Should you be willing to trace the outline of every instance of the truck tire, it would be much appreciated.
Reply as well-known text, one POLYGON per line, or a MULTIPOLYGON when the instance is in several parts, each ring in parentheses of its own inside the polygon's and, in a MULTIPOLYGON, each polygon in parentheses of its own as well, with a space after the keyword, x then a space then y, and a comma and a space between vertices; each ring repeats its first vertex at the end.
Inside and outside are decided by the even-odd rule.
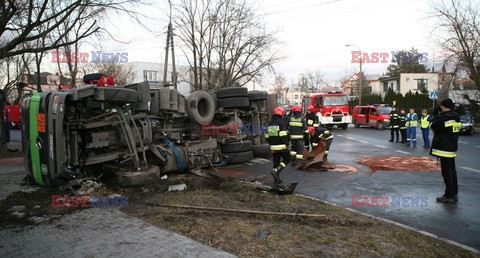
POLYGON ((241 152, 231 153, 227 154, 228 158, 230 158, 230 163, 241 163, 249 161, 255 158, 254 157, 253 151, 247 151, 245 152, 241 152))
POLYGON ((260 144, 258 145, 254 145, 253 148, 253 152, 255 157, 267 157, 271 155, 270 146, 269 144, 260 144))
POLYGON ((342 124, 341 127, 343 130, 347 130, 348 128, 348 124, 346 123, 344 124, 342 124))
POLYGON ((197 91, 190 94, 187 100, 187 105, 186 107, 188 116, 191 121, 198 124, 207 123, 211 123, 214 117, 215 111, 215 104, 213 99, 210 94, 204 91, 197 91))
POLYGON ((248 97, 248 90, 247 88, 239 87, 231 87, 229 88, 225 88, 219 89, 216 93, 217 99, 221 99, 237 97, 248 97))
POLYGON ((231 109, 238 108, 240 109, 249 108, 249 99, 245 97, 234 97, 236 98, 218 99, 217 101, 218 107, 221 107, 227 109, 231 109))
POLYGON ((83 76, 83 80, 85 84, 89 84, 92 81, 98 80, 103 76, 105 75, 101 73, 94 73, 92 74, 88 74, 83 76))
POLYGON ((141 100, 138 92, 132 89, 128 89, 120 87, 96 87, 95 90, 94 100, 103 102, 124 103, 137 103, 141 100))
POLYGON ((268 99, 268 92, 264 91, 249 91, 248 93, 248 97, 250 101, 263 101, 268 99))
POLYGON ((220 145, 220 150, 221 148, 222 153, 233 153, 240 152, 251 151, 253 147, 252 141, 248 140, 244 140, 246 141, 242 141, 226 143, 220 145))

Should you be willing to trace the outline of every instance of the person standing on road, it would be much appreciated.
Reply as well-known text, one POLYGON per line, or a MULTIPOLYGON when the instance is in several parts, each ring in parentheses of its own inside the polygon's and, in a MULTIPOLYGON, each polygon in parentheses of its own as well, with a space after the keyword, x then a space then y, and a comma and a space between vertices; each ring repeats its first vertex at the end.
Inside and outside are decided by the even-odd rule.
POLYGON ((424 144, 423 148, 427 149, 430 148, 429 134, 430 128, 430 124, 433 118, 429 115, 426 109, 423 109, 422 112, 422 116, 420 120, 421 121, 420 125, 422 133, 424 144))
POLYGON ((416 129, 418 125, 418 116, 415 112, 414 108, 410 108, 410 113, 406 115, 406 119, 405 119, 407 127, 407 140, 406 145, 410 146, 412 143, 413 147, 416 147, 416 129))
POLYGON ((304 143, 304 134, 307 130, 307 128, 305 120, 302 116, 302 108, 297 105, 293 107, 292 106, 291 110, 291 116, 289 120, 288 129, 290 135, 291 149, 291 155, 293 159, 292 161, 292 165, 296 165, 303 159, 304 143))
POLYGON ((321 141, 325 141, 326 145, 325 152, 323 159, 323 161, 327 161, 328 156, 331 144, 334 138, 334 135, 326 128, 320 127, 316 128, 312 127, 309 127, 308 129, 310 136, 312 140, 312 144, 313 148, 317 147, 318 145, 321 141))
POLYGON ((458 201, 458 191, 457 174, 455 166, 455 157, 457 156, 458 144, 458 134, 461 128, 460 117, 454 110, 455 106, 451 99, 445 99, 440 106, 441 112, 433 118, 430 126, 434 133, 430 154, 436 157, 440 158, 442 175, 446 186, 445 192, 443 196, 436 198, 437 202, 446 203, 453 203, 458 201))
POLYGON ((389 142, 394 142, 394 133, 396 136, 396 141, 398 144, 399 140, 399 117, 398 110, 397 112, 395 105, 394 107, 393 105, 392 110, 390 113, 390 122, 391 138, 389 142))
POLYGON ((282 181, 280 178, 280 173, 288 164, 290 160, 290 155, 288 151, 288 145, 289 141, 288 138, 287 123, 283 119, 285 112, 283 108, 278 107, 274 110, 272 119, 267 126, 267 130, 265 136, 270 146, 270 148, 273 158, 273 170, 270 172, 274 179, 274 185, 278 185, 282 183, 282 181))
MULTIPOLYGON (((309 127, 318 128, 319 126, 319 120, 317 115, 315 114, 313 105, 308 105, 307 109, 308 113, 305 115, 305 119, 309 127)), ((310 150, 311 145, 312 141, 310 138, 308 133, 305 133, 305 147, 308 149, 306 150, 310 150)))
POLYGON ((402 140, 401 142, 402 144, 406 144, 406 133, 407 129, 406 124, 406 118, 405 114, 406 112, 404 108, 402 108, 400 112, 399 119, 399 127, 402 140))

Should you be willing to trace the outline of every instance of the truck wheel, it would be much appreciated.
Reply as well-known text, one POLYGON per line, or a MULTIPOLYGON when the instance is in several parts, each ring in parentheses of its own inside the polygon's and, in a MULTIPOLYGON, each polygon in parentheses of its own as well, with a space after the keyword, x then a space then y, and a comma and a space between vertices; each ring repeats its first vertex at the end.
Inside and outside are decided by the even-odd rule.
POLYGON ((210 94, 204 91, 197 91, 190 94, 187 100, 187 113, 189 118, 192 122, 200 124, 205 123, 211 123, 214 117, 215 111, 215 106, 214 101, 210 94))
POLYGON ((103 76, 105 75, 101 73, 92 73, 94 74, 90 74, 84 75, 83 80, 85 84, 89 84, 92 81, 98 80, 103 76))
POLYGON ((107 102, 120 103, 138 103, 140 100, 139 93, 133 89, 129 89, 120 87, 96 87, 95 90, 94 100, 97 101, 107 102))
POLYGON ((270 146, 269 144, 260 144, 258 145, 254 145, 253 148, 253 152, 255 157, 267 157, 271 155, 270 146))
POLYGON ((220 107, 228 109, 240 108, 241 109, 245 108, 249 108, 249 99, 245 97, 234 97, 236 98, 218 99, 217 101, 218 107, 220 107))
POLYGON ((252 141, 248 140, 247 140, 240 142, 241 141, 236 142, 226 143, 220 145, 220 146, 222 153, 231 153, 240 152, 251 151, 253 147, 252 141))
POLYGON ((383 123, 381 122, 377 122, 377 126, 375 127, 379 130, 381 130, 385 129, 385 127, 383 123))
POLYGON ((254 157, 253 151, 247 151, 245 152, 241 152, 231 153, 227 154, 228 158, 230 158, 230 163, 241 163, 249 161, 255 158, 254 157))
POLYGON ((341 127, 343 130, 347 130, 348 128, 348 124, 346 123, 344 124, 342 124, 341 127))
POLYGON ((353 122, 355 128, 359 128, 360 126, 355 119, 353 122))
POLYGON ((250 101, 250 102, 255 101, 263 101, 268 99, 268 92, 264 91, 249 91, 248 93, 248 97, 250 101))
POLYGON ((229 88, 225 88, 219 89, 216 93, 217 99, 231 98, 236 97, 248 97, 248 90, 247 88, 239 87, 231 87, 229 88))

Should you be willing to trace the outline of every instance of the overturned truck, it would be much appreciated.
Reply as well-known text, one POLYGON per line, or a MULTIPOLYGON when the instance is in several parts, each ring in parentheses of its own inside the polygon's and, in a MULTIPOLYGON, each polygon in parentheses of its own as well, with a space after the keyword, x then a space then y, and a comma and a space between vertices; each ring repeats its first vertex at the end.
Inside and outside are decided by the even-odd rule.
POLYGON ((121 87, 100 87, 96 85, 88 85, 66 91, 52 91, 37 93, 24 97, 22 101, 22 138, 24 153, 24 161, 27 173, 35 183, 45 186, 54 187, 64 185, 72 180, 86 178, 99 178, 103 173, 113 174, 118 184, 124 186, 141 185, 159 178, 162 173, 190 170, 221 163, 249 161, 255 154, 268 156, 268 147, 261 133, 244 133, 247 124, 262 129, 268 118, 267 92, 250 92, 245 88, 226 88, 213 93, 202 91, 192 92, 187 98, 174 89, 146 82, 121 87))

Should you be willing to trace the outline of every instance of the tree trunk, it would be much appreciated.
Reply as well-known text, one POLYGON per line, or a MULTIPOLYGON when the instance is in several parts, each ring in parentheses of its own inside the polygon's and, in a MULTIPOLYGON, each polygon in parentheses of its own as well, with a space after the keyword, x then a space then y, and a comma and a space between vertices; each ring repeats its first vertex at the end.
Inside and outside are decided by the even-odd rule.
MULTIPOLYGON (((6 129, 5 126, 3 114, 4 110, 3 102, 0 98, 0 149, 0 153, 3 153, 7 152, 7 141, 5 129, 6 129)), ((0 97, 1 99, 2 98, 1 94, 3 93, 0 93, 0 97)))

